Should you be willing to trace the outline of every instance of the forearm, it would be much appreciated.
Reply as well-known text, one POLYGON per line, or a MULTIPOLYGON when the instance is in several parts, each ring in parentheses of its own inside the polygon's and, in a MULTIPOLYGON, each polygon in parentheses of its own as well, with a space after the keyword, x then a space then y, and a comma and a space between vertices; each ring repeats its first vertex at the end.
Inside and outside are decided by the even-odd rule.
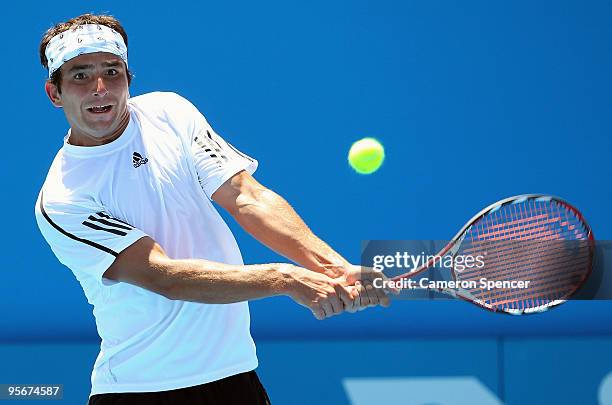
POLYGON ((348 264, 346 260, 312 232, 287 201, 277 194, 270 190, 263 187, 243 196, 237 201, 238 208, 234 217, 244 229, 261 242, 276 252, 310 270, 325 274, 331 277, 336 277, 343 274, 343 269, 347 268, 348 264))
POLYGON ((172 259, 166 255, 162 247, 149 237, 143 237, 122 251, 103 275, 105 279, 129 283, 162 295, 170 299, 213 304, 226 304, 257 299, 277 295, 287 295, 299 304, 308 307, 319 320, 342 311, 342 307, 353 303, 346 286, 346 280, 335 280, 291 264, 233 265, 198 259, 172 259))
POLYGON ((289 294, 290 286, 290 275, 284 268, 284 264, 268 264, 244 266, 240 265, 230 265, 202 260, 176 260, 168 259, 157 264, 156 273, 164 275, 158 279, 163 280, 162 290, 164 295, 172 299, 214 304, 224 304, 251 300, 278 295, 289 294))

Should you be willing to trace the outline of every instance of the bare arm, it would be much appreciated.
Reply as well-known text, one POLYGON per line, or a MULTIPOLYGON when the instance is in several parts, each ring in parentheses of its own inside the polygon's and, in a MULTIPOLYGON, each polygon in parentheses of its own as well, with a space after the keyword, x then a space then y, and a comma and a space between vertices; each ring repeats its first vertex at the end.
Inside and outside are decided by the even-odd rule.
POLYGON ((105 272, 104 277, 112 280, 131 283, 165 296, 171 299, 218 304, 232 303, 278 295, 288 295, 298 303, 309 308, 317 318, 321 319, 342 312, 342 301, 350 302, 351 298, 339 281, 289 264, 231 265, 203 260, 175 260, 168 257, 160 246, 150 238, 146 237, 139 240, 121 252, 109 269, 105 272))
POLYGON ((276 252, 310 270, 328 275, 335 278, 343 275, 351 266, 344 258, 314 234, 285 199, 257 182, 248 172, 242 171, 234 176, 221 186, 212 196, 213 200, 226 209, 245 230, 258 240, 276 252))
POLYGON ((226 209, 243 228, 258 240, 276 252, 310 270, 327 275, 332 278, 344 278, 350 285, 354 284, 356 288, 351 290, 352 301, 344 307, 351 312, 360 307, 380 305, 388 306, 390 302, 384 290, 373 288, 372 279, 376 277, 384 277, 384 275, 365 270, 358 266, 351 265, 339 254, 314 234, 285 199, 260 184, 245 170, 236 174, 222 185, 212 196, 213 200, 226 209))

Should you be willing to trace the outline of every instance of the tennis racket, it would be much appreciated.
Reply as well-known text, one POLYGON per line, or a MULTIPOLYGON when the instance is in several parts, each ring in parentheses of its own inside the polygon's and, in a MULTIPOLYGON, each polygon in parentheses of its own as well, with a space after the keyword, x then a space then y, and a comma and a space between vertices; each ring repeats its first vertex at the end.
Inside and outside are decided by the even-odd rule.
POLYGON ((392 278, 395 281, 411 278, 438 264, 436 258, 450 256, 454 259, 480 256, 482 260, 467 268, 464 263, 458 267, 459 260, 452 260, 453 265, 446 267, 455 282, 454 288, 435 288, 436 291, 469 301, 491 311, 519 315, 543 312, 568 300, 584 283, 591 273, 594 250, 594 237, 591 229, 580 212, 570 204, 558 198, 544 195, 521 195, 502 200, 487 207, 472 218, 442 250, 418 268, 392 278), (526 286, 499 286, 503 280, 518 280, 529 281, 526 286), (489 288, 482 280, 497 281, 498 288, 489 288))

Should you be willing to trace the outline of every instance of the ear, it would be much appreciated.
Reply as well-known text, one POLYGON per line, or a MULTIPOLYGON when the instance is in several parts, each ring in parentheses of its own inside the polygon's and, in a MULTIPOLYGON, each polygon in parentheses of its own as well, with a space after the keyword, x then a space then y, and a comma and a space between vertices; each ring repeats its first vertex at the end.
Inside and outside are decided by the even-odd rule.
POLYGON ((48 97, 52 103, 55 107, 62 107, 62 104, 61 95, 57 88, 58 87, 49 80, 48 79, 45 83, 45 91, 48 97))

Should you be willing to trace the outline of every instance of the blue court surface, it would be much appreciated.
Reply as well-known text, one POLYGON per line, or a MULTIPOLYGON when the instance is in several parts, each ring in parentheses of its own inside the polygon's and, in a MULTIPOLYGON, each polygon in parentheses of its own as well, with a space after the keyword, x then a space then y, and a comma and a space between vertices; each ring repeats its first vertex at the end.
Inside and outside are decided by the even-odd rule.
MULTIPOLYGON (((133 96, 155 91, 176 91, 197 106, 220 135, 260 162, 255 178, 287 199, 315 233, 352 262, 359 263, 363 240, 448 240, 480 209, 505 197, 528 193, 556 194, 580 208, 599 242, 612 239, 612 164, 612 96, 612 3, 605 1, 492 2, 488 1, 383 1, 143 2, 85 3, 70 0, 59 3, 17 2, 3 7, 4 57, 4 144, 1 207, 5 232, 0 236, 6 259, 0 285, 0 384, 64 384, 63 401, 30 401, 25 403, 85 404, 90 388, 90 372, 100 344, 92 314, 79 285, 69 269, 59 263, 40 234, 34 218, 34 204, 50 164, 68 128, 64 115, 51 105, 44 92, 45 71, 38 62, 38 45, 43 32, 55 23, 86 12, 109 13, 119 18, 129 34, 130 69, 136 74, 129 93, 133 96), (384 143, 387 158, 379 171, 364 177, 349 168, 346 157, 353 141, 372 136, 384 143)), ((287 297, 251 302, 251 330, 257 344, 260 377, 274 404, 430 405, 479 404, 612 404, 612 303, 606 299, 569 302, 547 313, 523 317, 500 315, 455 300, 394 300, 389 308, 377 308, 318 321, 287 297)), ((236 238, 246 264, 286 261, 249 236, 228 214, 222 213, 236 238)))

